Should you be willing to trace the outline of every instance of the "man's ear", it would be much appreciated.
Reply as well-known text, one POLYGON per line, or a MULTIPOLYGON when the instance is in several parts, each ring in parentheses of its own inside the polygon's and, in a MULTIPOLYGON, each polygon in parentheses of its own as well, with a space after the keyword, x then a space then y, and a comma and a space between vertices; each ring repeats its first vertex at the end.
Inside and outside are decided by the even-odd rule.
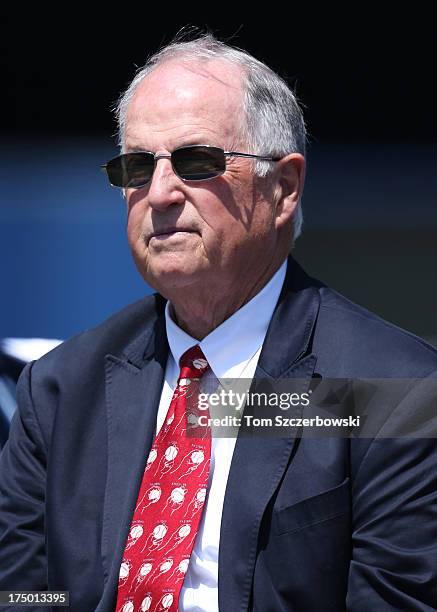
POLYGON ((290 153, 277 162, 276 175, 275 195, 276 217, 276 226, 278 229, 288 223, 292 217, 302 195, 305 176, 305 159, 300 153, 290 153))

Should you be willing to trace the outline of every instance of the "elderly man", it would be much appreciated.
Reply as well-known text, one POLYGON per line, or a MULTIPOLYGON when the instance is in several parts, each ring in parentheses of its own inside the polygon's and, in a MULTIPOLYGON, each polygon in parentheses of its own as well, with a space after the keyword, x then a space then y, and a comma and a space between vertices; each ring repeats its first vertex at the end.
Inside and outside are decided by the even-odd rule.
MULTIPOLYGON (((434 440, 321 437, 317 439, 298 435, 258 436, 212 437, 208 425, 190 436, 186 415, 203 382, 227 379, 302 380, 301 392, 309 392, 311 381, 332 378, 405 378, 426 380, 437 371, 437 352, 417 338, 385 322, 306 275, 289 253, 302 225, 300 202, 304 179, 305 126, 293 93, 277 75, 258 60, 207 35, 191 41, 173 43, 151 58, 138 73, 117 106, 122 154, 104 165, 111 183, 123 189, 127 204, 129 242, 139 273, 158 293, 123 310, 98 327, 77 336, 25 369, 19 384, 19 407, 0 464, 0 589, 69 590, 71 611, 117 612, 179 610, 208 611, 431 610, 437 608, 437 452, 434 440)), ((417 384, 410 408, 423 397, 417 384)))

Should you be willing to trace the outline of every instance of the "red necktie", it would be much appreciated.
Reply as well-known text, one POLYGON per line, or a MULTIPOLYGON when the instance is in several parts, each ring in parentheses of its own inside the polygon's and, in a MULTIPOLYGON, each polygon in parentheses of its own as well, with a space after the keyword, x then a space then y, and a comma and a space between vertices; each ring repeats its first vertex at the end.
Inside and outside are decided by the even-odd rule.
POLYGON ((200 379, 209 366, 200 348, 197 344, 185 352, 180 359, 180 375, 164 422, 149 453, 120 569, 116 612, 177 612, 180 592, 196 537, 207 493, 211 448, 210 427, 199 427, 197 419, 201 415, 209 416, 208 410, 199 411, 198 398, 200 379))

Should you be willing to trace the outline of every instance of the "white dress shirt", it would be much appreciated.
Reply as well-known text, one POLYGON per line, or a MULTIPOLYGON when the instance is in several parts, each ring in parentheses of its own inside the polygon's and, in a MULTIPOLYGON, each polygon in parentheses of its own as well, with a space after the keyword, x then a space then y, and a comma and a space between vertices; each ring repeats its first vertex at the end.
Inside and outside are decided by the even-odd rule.
MULTIPOLYGON (((194 345, 199 344, 210 366, 203 378, 219 384, 219 379, 253 378, 267 330, 285 278, 287 264, 286 260, 260 292, 200 342, 190 336, 174 323, 169 302, 165 308, 166 328, 170 350, 157 418, 157 432, 161 428, 168 410, 179 373, 179 359, 185 351, 194 345)), ((179 612, 218 612, 218 561, 220 529, 225 491, 236 438, 212 437, 211 460, 207 498, 195 543, 179 600, 179 612)))

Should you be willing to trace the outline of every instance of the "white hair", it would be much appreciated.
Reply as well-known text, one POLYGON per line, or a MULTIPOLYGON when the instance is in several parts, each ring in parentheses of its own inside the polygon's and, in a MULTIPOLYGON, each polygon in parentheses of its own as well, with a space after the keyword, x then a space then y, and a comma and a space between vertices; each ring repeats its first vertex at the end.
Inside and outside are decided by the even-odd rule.
MULTIPOLYGON (((188 41, 177 38, 149 58, 143 67, 139 68, 128 87, 120 96, 113 109, 118 123, 118 145, 124 152, 126 114, 129 105, 139 84, 156 68, 165 62, 175 59, 186 61, 209 61, 215 59, 225 60, 241 69, 244 76, 243 84, 244 98, 243 106, 244 112, 240 138, 249 148, 249 152, 264 156, 280 157, 296 152, 305 155, 306 133, 304 119, 295 95, 285 81, 265 64, 244 51, 226 44, 216 39, 210 32, 188 41)), ((267 177, 272 171, 273 163, 256 159, 253 169, 258 177, 267 177)), ((293 242, 300 235, 303 219, 300 200, 293 217, 293 242)))

